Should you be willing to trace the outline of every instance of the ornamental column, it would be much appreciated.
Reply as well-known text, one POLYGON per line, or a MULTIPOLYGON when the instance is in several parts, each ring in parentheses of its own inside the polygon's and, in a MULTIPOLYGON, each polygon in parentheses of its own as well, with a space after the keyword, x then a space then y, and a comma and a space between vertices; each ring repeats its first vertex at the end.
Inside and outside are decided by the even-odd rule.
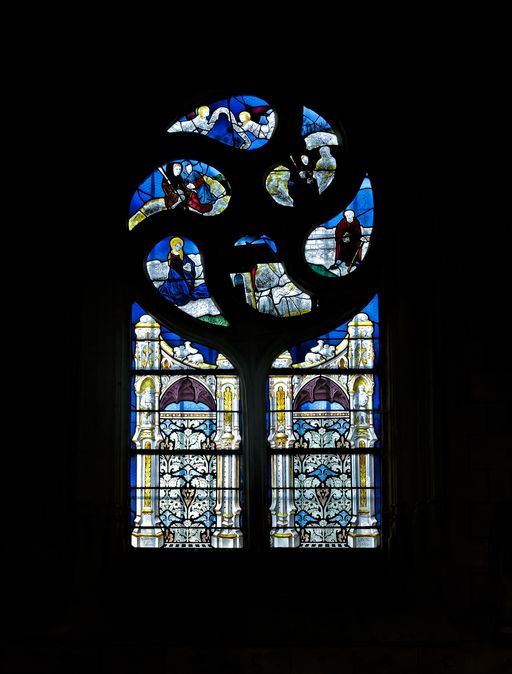
MULTIPOLYGON (((286 548, 294 548, 300 545, 299 533, 295 528, 295 515, 297 511, 294 500, 293 455, 286 453, 271 453, 271 482, 272 500, 270 508, 272 523, 272 527, 270 533, 271 547, 286 548)), ((270 408, 270 427, 269 442, 272 450, 279 449, 283 450, 294 446, 292 410, 292 389, 290 377, 271 376, 269 384, 270 408)))
MULTIPOLYGON (((356 548, 377 548, 380 542, 380 535, 377 526, 375 496, 375 474, 373 453, 361 452, 365 448, 373 448, 377 439, 374 428, 373 415, 373 403, 374 381, 373 374, 360 374, 348 376, 348 386, 350 398, 351 420, 350 430, 347 438, 351 447, 359 452, 351 454, 352 477, 352 513, 347 540, 349 547, 356 548)), ((374 365, 373 330, 374 326, 366 314, 360 313, 348 324, 349 344, 349 367, 356 369, 371 369, 374 365)))
POLYGON ((136 374, 134 384, 136 399, 136 428, 132 439, 138 451, 137 457, 136 484, 136 514, 131 539, 133 547, 159 548, 164 545, 164 537, 159 518, 159 457, 157 449, 161 440, 159 425, 160 378, 150 372, 160 367, 160 327, 151 316, 143 315, 135 327, 136 338, 135 351, 135 370, 148 370, 147 374, 136 374))
POLYGON ((243 536, 240 526, 240 516, 241 510, 240 501, 239 456, 228 452, 239 448, 240 444, 239 413, 239 398, 238 377, 234 375, 217 375, 217 393, 218 426, 215 441, 217 447, 226 450, 226 454, 220 454, 217 458, 217 501, 214 510, 217 519, 216 526, 211 538, 212 548, 241 548, 243 544, 243 536))

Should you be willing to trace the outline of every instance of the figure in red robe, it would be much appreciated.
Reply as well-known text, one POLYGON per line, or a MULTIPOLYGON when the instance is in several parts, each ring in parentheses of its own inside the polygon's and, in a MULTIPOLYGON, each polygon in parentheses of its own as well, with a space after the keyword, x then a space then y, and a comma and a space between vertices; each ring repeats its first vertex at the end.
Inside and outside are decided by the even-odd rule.
POLYGON ((217 199, 212 193, 211 188, 205 180, 203 175, 198 171, 193 169, 191 164, 186 165, 186 174, 184 177, 186 182, 186 186, 189 191, 188 199, 187 203, 188 207, 202 214, 206 213, 212 210, 214 204, 217 199))
POLYGON ((187 164, 184 172, 182 163, 178 162, 174 162, 167 165, 162 186, 166 207, 172 209, 179 202, 176 207, 189 208, 203 214, 212 210, 217 197, 213 195, 210 187, 204 178, 203 174, 193 168, 191 164, 187 164))
POLYGON ((335 262, 329 269, 334 269, 338 267, 344 262, 349 272, 353 266, 357 266, 362 260, 361 239, 362 232, 360 223, 353 210, 348 209, 344 211, 344 217, 337 223, 335 231, 336 250, 335 253, 335 262))

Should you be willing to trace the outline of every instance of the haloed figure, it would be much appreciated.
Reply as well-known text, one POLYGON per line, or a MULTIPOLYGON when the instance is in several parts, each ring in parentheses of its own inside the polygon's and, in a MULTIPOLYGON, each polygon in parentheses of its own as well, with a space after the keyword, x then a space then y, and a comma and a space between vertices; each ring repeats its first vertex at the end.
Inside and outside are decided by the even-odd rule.
POLYGON ((340 267, 343 262, 346 266, 348 272, 354 266, 358 266, 362 258, 361 243, 361 226, 353 210, 347 209, 344 213, 344 217, 337 223, 335 231, 336 250, 335 255, 335 262, 329 269, 334 269, 340 267))
POLYGON ((168 256, 169 271, 167 280, 158 289, 165 297, 178 306, 183 306, 192 300, 204 298, 209 296, 207 286, 202 282, 196 286, 196 266, 193 260, 183 251, 184 241, 179 237, 174 237, 169 241, 170 250, 168 256))
POLYGON ((206 136, 214 126, 215 121, 210 120, 210 110, 208 106, 204 105, 205 106, 199 106, 195 112, 191 113, 190 118, 176 121, 168 130, 170 132, 196 132, 206 136))
POLYGON ((251 133, 255 139, 269 139, 274 130, 276 122, 275 111, 263 107, 254 109, 260 112, 260 122, 257 122, 252 119, 251 113, 247 110, 243 110, 238 114, 238 123, 232 118, 233 126, 244 142, 239 149, 249 149, 252 143, 251 138, 246 134, 251 133), (261 118, 266 119, 266 123, 261 123, 261 118), (265 114, 262 116, 263 111, 265 114))
POLYGON ((206 135, 212 128, 214 124, 209 121, 210 113, 210 108, 205 105, 197 107, 197 115, 193 121, 195 126, 201 134, 206 135))

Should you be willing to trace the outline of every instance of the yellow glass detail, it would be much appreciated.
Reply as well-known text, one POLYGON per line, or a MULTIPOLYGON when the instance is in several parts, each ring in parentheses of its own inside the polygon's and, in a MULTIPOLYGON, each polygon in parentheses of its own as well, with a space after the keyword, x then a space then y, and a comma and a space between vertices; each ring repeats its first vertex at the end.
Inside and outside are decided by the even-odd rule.
POLYGON ((144 500, 144 508, 151 508, 151 492, 150 488, 151 482, 151 456, 146 454, 145 459, 145 474, 144 481, 145 479, 144 500))
POLYGON ((277 413, 276 418, 277 422, 277 426, 280 430, 285 428, 285 393, 282 387, 280 385, 276 394, 276 401, 277 413))
POLYGON ((232 429, 232 420, 233 400, 233 396, 231 387, 227 386, 224 391, 224 424, 226 428, 232 429))
POLYGON ((367 500, 366 479, 366 455, 362 454, 360 456, 360 485, 361 489, 360 494, 360 507, 367 507, 367 500))

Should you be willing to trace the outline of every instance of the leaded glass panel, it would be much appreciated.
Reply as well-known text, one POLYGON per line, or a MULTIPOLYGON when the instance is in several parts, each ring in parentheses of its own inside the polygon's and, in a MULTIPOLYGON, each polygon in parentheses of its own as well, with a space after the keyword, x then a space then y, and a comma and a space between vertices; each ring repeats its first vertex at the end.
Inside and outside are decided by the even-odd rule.
POLYGON ((138 305, 134 304, 132 313, 133 353, 131 428, 132 447, 131 468, 132 511, 132 544, 137 547, 242 547, 241 513, 240 446, 241 432, 239 379, 231 363, 216 350, 184 339, 168 328, 164 328, 138 305))

